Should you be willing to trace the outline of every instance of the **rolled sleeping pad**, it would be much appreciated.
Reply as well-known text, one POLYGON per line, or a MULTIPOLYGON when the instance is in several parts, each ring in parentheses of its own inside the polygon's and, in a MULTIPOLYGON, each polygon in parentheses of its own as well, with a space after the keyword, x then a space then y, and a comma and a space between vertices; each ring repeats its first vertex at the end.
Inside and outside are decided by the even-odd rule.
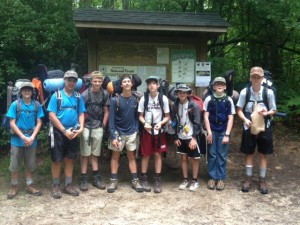
MULTIPOLYGON (((62 78, 57 78, 53 79, 46 79, 43 84, 44 89, 49 92, 59 90, 63 88, 64 88, 64 79, 62 78)), ((76 91, 79 91, 81 88, 83 83, 81 78, 80 77, 77 81, 75 88, 76 91)))

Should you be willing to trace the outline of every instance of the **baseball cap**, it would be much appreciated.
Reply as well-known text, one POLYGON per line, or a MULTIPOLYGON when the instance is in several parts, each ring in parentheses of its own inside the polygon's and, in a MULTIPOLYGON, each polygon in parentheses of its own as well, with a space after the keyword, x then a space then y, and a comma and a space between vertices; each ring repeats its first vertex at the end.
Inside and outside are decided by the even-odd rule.
POLYGON ((32 82, 23 82, 20 86, 20 90, 24 89, 25 88, 29 88, 33 89, 34 88, 32 82))
POLYGON ((73 71, 74 70, 70 70, 66 72, 65 71, 64 78, 73 78, 78 79, 78 75, 77 72, 73 71))
POLYGON ((155 81, 157 84, 159 80, 158 77, 154 76, 150 76, 150 77, 146 79, 146 83, 148 83, 152 81, 155 81))
POLYGON ((252 67, 250 71, 250 76, 257 75, 263 77, 264 76, 264 72, 262 68, 260 67, 252 67))
POLYGON ((225 78, 221 77, 216 77, 213 82, 213 85, 218 82, 222 82, 222 83, 226 84, 226 82, 225 78))

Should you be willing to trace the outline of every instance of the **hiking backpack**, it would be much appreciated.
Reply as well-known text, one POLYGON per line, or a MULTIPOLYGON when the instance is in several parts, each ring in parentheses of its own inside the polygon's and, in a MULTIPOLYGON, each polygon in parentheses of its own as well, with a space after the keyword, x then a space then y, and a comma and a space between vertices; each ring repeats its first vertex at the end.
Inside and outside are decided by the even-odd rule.
MULTIPOLYGON (((19 114, 21 110, 21 104, 19 104, 20 100, 20 89, 21 85, 25 82, 32 82, 28 79, 19 79, 15 81, 14 86, 12 82, 9 82, 7 88, 7 110, 5 111, 7 112, 11 105, 14 101, 18 101, 17 108, 18 113, 17 120, 20 115, 19 114)), ((8 129, 10 129, 10 120, 6 115, 6 113, 5 113, 2 117, 2 126, 8 129)), ((33 89, 32 98, 36 102, 35 97, 36 96, 35 89, 33 89)), ((40 103, 38 102, 36 103, 38 104, 40 103)))
MULTIPOLYGON (((194 117, 193 112, 194 114, 194 108, 193 104, 199 105, 198 106, 200 110, 200 121, 199 128, 197 124, 196 123, 196 128, 199 129, 199 133, 197 136, 197 140, 200 153, 200 155, 205 155, 207 150, 206 139, 202 122, 203 120, 203 102, 201 98, 197 96, 193 95, 192 94, 189 98, 188 107, 188 117, 194 126, 195 125, 194 121, 194 117)), ((171 113, 171 118, 172 120, 171 125, 174 129, 178 131, 179 127, 179 116, 178 112, 179 108, 179 99, 178 97, 174 103, 173 102, 171 113)), ((176 133, 172 135, 174 139, 177 139, 178 137, 176 133)))
MULTIPOLYGON (((257 103, 259 103, 263 102, 264 104, 267 108, 269 111, 268 93, 268 89, 270 89, 274 92, 274 96, 276 100, 276 89, 273 84, 272 77, 272 73, 268 71, 264 70, 264 79, 262 84, 263 88, 262 95, 263 100, 261 101, 257 101, 257 103)), ((251 89, 250 91, 251 83, 252 82, 249 82, 246 87, 245 106, 244 104, 243 112, 245 112, 245 109, 247 105, 249 102, 253 102, 254 101, 250 100, 251 94, 251 89)))
MULTIPOLYGON (((16 124, 20 116, 22 111, 25 112, 29 113, 33 111, 32 110, 28 110, 22 109, 21 99, 19 98, 16 100, 15 101, 17 106, 16 110, 17 108, 16 124)), ((2 120, 2 126, 7 129, 11 129, 10 124, 10 118, 6 116, 8 115, 6 114, 4 114, 2 120)), ((35 100, 33 100, 34 102, 34 112, 33 110, 35 117, 35 121, 37 121, 37 116, 39 104, 39 102, 35 100)))

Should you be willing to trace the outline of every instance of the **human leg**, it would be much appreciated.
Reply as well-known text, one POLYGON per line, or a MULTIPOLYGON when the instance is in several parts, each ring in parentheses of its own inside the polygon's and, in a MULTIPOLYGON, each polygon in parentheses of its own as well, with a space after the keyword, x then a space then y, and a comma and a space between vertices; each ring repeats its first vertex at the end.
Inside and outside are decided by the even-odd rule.
POLYGON ((267 155, 265 154, 259 153, 259 162, 260 166, 259 179, 259 190, 261 194, 267 194, 268 192, 268 190, 266 182, 267 163, 267 155))
POLYGON ((87 191, 88 189, 87 174, 87 170, 89 157, 87 156, 80 155, 82 156, 80 156, 81 168, 81 172, 80 185, 79 189, 82 191, 87 191))
POLYGON ((247 155, 246 156, 246 177, 244 182, 242 186, 242 192, 249 192, 250 189, 253 184, 252 175, 253 177, 253 166, 254 154, 249 154, 247 155))
POLYGON ((190 191, 196 191, 199 187, 198 177, 199 165, 199 160, 194 158, 191 158, 192 164, 192 180, 191 184, 189 188, 190 191))
POLYGON ((23 157, 23 149, 18 147, 12 146, 11 146, 10 164, 9 169, 11 172, 11 182, 10 189, 7 195, 8 200, 9 199, 13 199, 17 194, 18 192, 18 188, 19 170, 19 166, 23 157))
POLYGON ((72 183, 73 174, 74 160, 70 158, 65 157, 64 160, 64 169, 65 181, 65 185, 64 192, 72 196, 79 196, 79 193, 75 188, 72 183))
POLYGON ((108 194, 109 193, 112 193, 116 191, 117 189, 118 182, 117 178, 118 168, 119 164, 118 164, 120 156, 120 152, 118 151, 112 151, 111 164, 110 162, 111 172, 111 176, 110 183, 107 189, 108 194))

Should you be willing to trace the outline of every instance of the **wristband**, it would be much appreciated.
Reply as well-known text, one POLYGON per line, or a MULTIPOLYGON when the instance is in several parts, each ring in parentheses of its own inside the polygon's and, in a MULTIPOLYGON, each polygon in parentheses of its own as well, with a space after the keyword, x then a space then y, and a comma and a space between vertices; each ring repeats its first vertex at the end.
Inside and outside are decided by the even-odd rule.
POLYGON ((230 134, 226 134, 223 136, 227 137, 230 137, 230 134))
POLYGON ((66 133, 66 129, 63 129, 62 132, 64 135, 66 133))

